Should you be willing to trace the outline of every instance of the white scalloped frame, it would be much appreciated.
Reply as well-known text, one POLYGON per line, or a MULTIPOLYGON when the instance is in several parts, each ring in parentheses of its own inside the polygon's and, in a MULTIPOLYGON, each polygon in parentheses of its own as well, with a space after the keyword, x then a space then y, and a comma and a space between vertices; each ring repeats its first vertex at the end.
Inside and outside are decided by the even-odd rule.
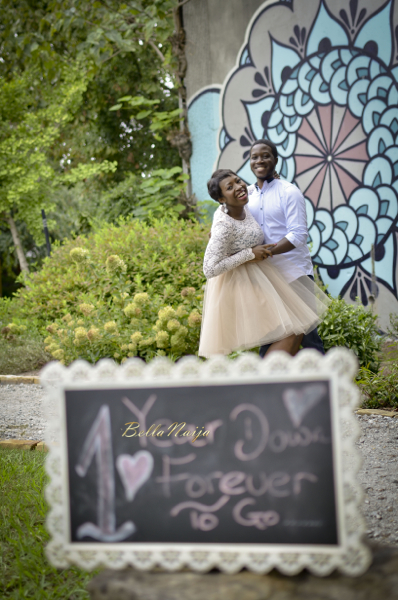
POLYGON ((47 555, 52 564, 62 569, 74 563, 87 571, 102 566, 114 569, 122 569, 129 565, 141 570, 149 570, 157 566, 173 572, 187 566, 195 571, 205 572, 215 567, 227 573, 235 573, 244 568, 263 574, 275 568, 285 575, 294 575, 306 568, 317 576, 326 576, 336 569, 349 576, 359 576, 370 566, 371 552, 363 542, 366 525, 360 509, 364 495, 356 477, 361 464, 359 452, 354 443, 361 431, 353 413, 359 402, 360 394, 353 381, 358 366, 354 354, 347 349, 334 348, 324 357, 314 350, 302 350, 294 359, 283 352, 275 352, 262 361, 256 354, 246 353, 234 361, 220 355, 204 362, 195 357, 185 357, 175 364, 164 358, 157 358, 147 365, 139 359, 130 359, 120 367, 109 359, 101 360, 95 367, 83 361, 77 361, 67 368, 56 362, 48 364, 41 373, 41 382, 47 392, 46 397, 49 425, 45 440, 50 449, 45 465, 51 480, 46 489, 46 497, 50 506, 47 522, 47 527, 52 537, 46 549, 47 555), (65 387, 128 386, 230 384, 234 381, 242 383, 282 381, 293 378, 307 380, 323 378, 331 381, 333 409, 333 422, 339 523, 342 536, 338 547, 259 544, 238 544, 116 543, 112 544, 94 543, 70 543, 68 536, 68 521, 66 457, 66 445, 51 440, 63 440, 62 419, 63 391, 65 387))

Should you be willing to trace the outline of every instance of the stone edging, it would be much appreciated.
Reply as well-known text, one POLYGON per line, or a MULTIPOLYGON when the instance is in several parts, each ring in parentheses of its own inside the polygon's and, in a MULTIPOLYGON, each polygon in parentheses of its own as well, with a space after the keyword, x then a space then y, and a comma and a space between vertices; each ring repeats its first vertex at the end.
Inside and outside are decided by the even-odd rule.
POLYGON ((9 384, 35 384, 40 385, 40 377, 36 376, 24 376, 4 375, 0 375, 0 385, 9 384))
POLYGON ((43 442, 45 441, 23 440, 8 439, 6 440, 0 440, 0 448, 17 449, 35 450, 42 451, 48 451, 48 446, 43 442))
POLYGON ((387 410, 381 409, 358 409, 354 412, 358 415, 367 415, 382 416, 389 417, 398 418, 398 412, 396 411, 387 410))

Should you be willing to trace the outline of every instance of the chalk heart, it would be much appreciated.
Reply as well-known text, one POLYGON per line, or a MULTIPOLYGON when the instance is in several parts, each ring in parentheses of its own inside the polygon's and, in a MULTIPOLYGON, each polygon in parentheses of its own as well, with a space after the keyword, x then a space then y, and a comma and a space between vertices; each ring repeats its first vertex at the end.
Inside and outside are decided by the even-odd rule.
POLYGON ((328 389, 324 384, 315 384, 312 384, 300 389, 289 388, 284 391, 282 395, 284 404, 288 412, 290 419, 295 427, 299 427, 307 413, 318 404, 328 389))
POLYGON ((139 451, 132 456, 127 454, 122 454, 117 457, 116 462, 116 466, 124 487, 127 500, 132 502, 137 492, 149 478, 153 470, 154 462, 152 455, 147 451, 139 451))

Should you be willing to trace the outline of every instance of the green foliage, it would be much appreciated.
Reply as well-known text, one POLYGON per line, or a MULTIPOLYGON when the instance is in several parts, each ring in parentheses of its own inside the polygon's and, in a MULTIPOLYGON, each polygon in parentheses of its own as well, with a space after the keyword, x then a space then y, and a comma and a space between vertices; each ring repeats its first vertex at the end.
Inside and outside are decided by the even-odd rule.
POLYGON ((114 294, 111 301, 106 302, 101 296, 94 299, 92 304, 83 303, 78 306, 79 314, 69 314, 47 326, 46 350, 56 359, 68 364, 79 357, 95 364, 100 358, 109 357, 119 362, 123 362, 129 357, 139 356, 145 360, 149 360, 156 356, 166 356, 175 359, 186 354, 195 354, 198 350, 201 319, 200 313, 203 295, 197 293, 194 288, 184 288, 181 293, 180 304, 175 308, 165 304, 164 296, 156 295, 149 296, 146 292, 137 293, 132 298, 126 290, 130 288, 124 277, 124 262, 112 255, 107 262, 108 270, 114 281, 114 294), (109 262, 110 258, 114 259, 115 264, 111 266, 109 262))
MULTIPOLYGON (((35 261, 45 254, 39 209, 46 209, 52 241, 88 231, 96 217, 107 210, 105 196, 132 174, 139 179, 143 171, 148 176, 155 169, 170 169, 180 164, 178 153, 164 134, 178 116, 178 103, 174 72, 176 63, 172 50, 174 23, 172 14, 178 0, 138 0, 132 5, 124 5, 112 0, 106 2, 89 2, 85 0, 60 0, 43 3, 26 0, 0 0, 1 13, 0 38, 1 57, 0 132, 4 152, 3 171, 8 186, 3 187, 0 211, 10 207, 10 200, 14 196, 13 213, 25 252, 29 250, 35 261), (155 101, 157 106, 152 130, 151 116, 136 118, 127 104, 114 112, 109 110, 122 95, 141 98, 150 105, 155 101), (79 206, 84 206, 82 220, 76 212, 76 202, 70 202, 70 198, 79 196, 79 206), (69 87, 65 77, 72 72, 76 78, 69 87), (162 132, 162 139, 158 139, 157 129, 162 132), (62 184, 57 178, 65 174, 62 184), (59 119, 62 107, 64 118, 59 119), (27 235, 20 231, 27 227, 27 235), (84 180, 84 186, 75 182, 84 180)), ((6 224, 0 223, 0 260, 9 275, 17 272, 14 247, 9 243, 6 224)), ((117 202, 113 208, 114 221, 122 214, 131 214, 136 200, 139 205, 142 194, 135 194, 127 211, 117 212, 117 202)))
POLYGON ((185 189, 185 182, 189 176, 182 174, 182 168, 177 166, 171 169, 162 169, 154 170, 149 177, 140 183, 141 195, 140 201, 134 211, 134 216, 141 217, 147 217, 150 213, 154 216, 159 218, 165 213, 171 216, 180 214, 187 207, 181 202, 185 189))
POLYGON ((398 362, 395 362, 383 368, 377 374, 364 367, 360 369, 356 382, 361 390, 363 401, 363 406, 367 408, 387 408, 391 407, 398 408, 398 362))
POLYGON ((87 83, 85 73, 73 66, 64 69, 58 82, 53 85, 44 84, 34 71, 26 73, 10 82, 4 81, 0 84, 0 98, 4 92, 5 99, 0 106, 0 130, 1 134, 0 149, 0 213, 18 212, 18 217, 26 223, 30 232, 38 238, 42 238, 42 229, 40 209, 49 207, 52 189, 56 188, 61 182, 70 185, 98 174, 115 170, 116 165, 107 161, 100 163, 81 163, 70 169, 59 169, 50 157, 52 147, 57 143, 64 128, 73 118, 81 103, 87 83), (30 105, 29 96, 37 94, 37 87, 41 88, 39 106, 30 105))
POLYGON ((119 216, 133 216, 140 219, 147 219, 160 218, 165 215, 171 217, 180 215, 187 208, 184 203, 185 183, 188 176, 183 174, 181 167, 176 166, 170 169, 155 169, 145 177, 131 173, 115 187, 101 196, 99 210, 103 219, 112 222, 116 221, 119 216))
POLYGON ((398 314, 391 313, 390 316, 390 324, 388 329, 388 333, 396 338, 398 338, 398 314))
POLYGON ((19 600, 24 597, 33 600, 62 600, 72 598, 81 600, 89 598, 86 586, 95 573, 88 573, 74 567, 67 569, 58 569, 50 565, 45 555, 45 546, 49 540, 49 534, 45 526, 45 520, 48 509, 44 496, 44 488, 47 482, 44 466, 45 454, 38 451, 0 449, 0 545, 1 549, 0 572, 0 595, 2 599, 19 600))
POLYGON ((118 110, 125 104, 131 109, 132 117, 136 120, 149 119, 150 123, 149 130, 153 132, 156 140, 160 141, 162 137, 158 134, 163 131, 168 131, 177 125, 181 119, 182 109, 178 108, 170 111, 158 111, 157 109, 160 103, 159 99, 150 100, 140 96, 126 96, 119 99, 117 104, 110 108, 110 111, 118 110))
POLYGON ((350 348, 357 355, 360 366, 365 367, 373 371, 377 372, 379 365, 378 353, 381 347, 381 340, 378 335, 378 331, 376 323, 377 316, 360 304, 353 305, 346 302, 342 298, 333 299, 326 316, 323 322, 319 325, 318 330, 326 351, 335 346, 344 346, 350 348))
POLYGON ((38 319, 42 325, 61 317, 70 312, 78 313, 78 306, 83 303, 95 303, 99 300, 110 304, 117 291, 114 276, 106 269, 106 263, 110 256, 118 255, 126 266, 124 286, 118 293, 128 293, 131 298, 135 293, 146 291, 151 297, 162 296, 164 304, 177 305, 180 301, 182 288, 194 287, 199 293, 205 281, 202 269, 203 256, 207 242, 208 228, 195 222, 173 219, 163 219, 147 223, 136 220, 121 221, 118 225, 104 225, 90 235, 67 241, 64 245, 54 248, 51 258, 45 259, 41 270, 29 276, 24 287, 19 290, 12 304, 14 318, 38 319), (75 252, 80 253, 83 258, 79 263, 75 252))

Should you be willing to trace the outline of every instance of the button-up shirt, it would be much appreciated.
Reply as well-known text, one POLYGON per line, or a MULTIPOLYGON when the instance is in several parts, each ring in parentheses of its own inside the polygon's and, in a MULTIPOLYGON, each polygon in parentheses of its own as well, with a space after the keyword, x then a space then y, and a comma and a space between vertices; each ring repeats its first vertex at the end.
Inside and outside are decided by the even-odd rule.
POLYGON ((282 238, 287 238, 295 248, 283 254, 275 255, 270 259, 272 263, 289 283, 304 275, 313 275, 313 267, 307 243, 308 233, 305 201, 301 192, 294 184, 278 179, 274 179, 269 182, 265 181, 261 190, 256 184, 249 186, 249 209, 253 216, 262 228, 264 233, 264 244, 278 243, 282 238))

